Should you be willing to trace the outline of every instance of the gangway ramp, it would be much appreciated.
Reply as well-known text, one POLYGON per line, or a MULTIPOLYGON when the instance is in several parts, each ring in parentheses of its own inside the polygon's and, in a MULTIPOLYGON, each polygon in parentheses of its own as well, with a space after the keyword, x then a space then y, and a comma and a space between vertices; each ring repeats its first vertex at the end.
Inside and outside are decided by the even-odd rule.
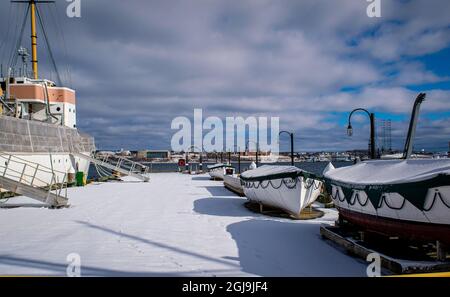
POLYGON ((66 173, 56 171, 37 163, 31 162, 11 154, 0 152, 0 187, 7 190, 39 201, 54 207, 62 207, 68 205, 67 190, 67 177, 66 173))
POLYGON ((90 156, 80 153, 72 153, 72 155, 85 159, 92 163, 114 171, 116 171, 122 174, 134 177, 147 183, 150 179, 148 175, 151 169, 147 166, 138 162, 133 161, 123 157, 114 155, 96 156, 90 156))

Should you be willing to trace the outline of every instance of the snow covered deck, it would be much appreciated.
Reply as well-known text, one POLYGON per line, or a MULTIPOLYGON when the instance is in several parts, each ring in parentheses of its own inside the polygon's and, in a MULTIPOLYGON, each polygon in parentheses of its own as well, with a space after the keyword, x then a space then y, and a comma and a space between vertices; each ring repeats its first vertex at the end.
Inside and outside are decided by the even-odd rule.
POLYGON ((245 199, 236 196, 223 187, 223 182, 210 181, 208 175, 194 176, 171 173, 152 174, 150 182, 146 183, 131 181, 104 183, 69 189, 70 208, 57 210, 42 208, 32 200, 25 197, 11 199, 7 204, 27 203, 24 207, 0 210, 0 275, 65 275, 68 263, 65 258, 73 252, 81 256, 81 276, 111 276, 315 276, 365 276, 367 263, 346 255, 321 238, 319 232, 320 223, 330 224, 338 217, 335 211, 325 209, 326 215, 319 219, 308 221, 294 221, 252 213, 243 206, 245 199))

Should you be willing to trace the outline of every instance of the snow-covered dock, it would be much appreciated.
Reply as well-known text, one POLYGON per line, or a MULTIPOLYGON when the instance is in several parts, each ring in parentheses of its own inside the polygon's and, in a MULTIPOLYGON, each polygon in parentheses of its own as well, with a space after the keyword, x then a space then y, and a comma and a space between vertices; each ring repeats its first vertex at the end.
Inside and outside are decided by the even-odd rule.
POLYGON ((79 254, 81 259, 81 275, 88 276, 296 276, 365 276, 367 263, 345 254, 320 237, 320 225, 333 223, 337 216, 335 210, 323 209, 326 214, 321 218, 309 221, 295 221, 279 218, 269 217, 251 212, 243 206, 244 200, 225 189, 222 182, 209 180, 209 175, 192 176, 174 173, 152 174, 150 182, 144 183, 131 180, 90 185, 83 188, 69 188, 69 194, 71 207, 63 209, 47 209, 25 197, 13 198, 7 204, 25 204, 19 208, 0 209, 0 275, 66 275, 67 255, 74 253, 79 254))

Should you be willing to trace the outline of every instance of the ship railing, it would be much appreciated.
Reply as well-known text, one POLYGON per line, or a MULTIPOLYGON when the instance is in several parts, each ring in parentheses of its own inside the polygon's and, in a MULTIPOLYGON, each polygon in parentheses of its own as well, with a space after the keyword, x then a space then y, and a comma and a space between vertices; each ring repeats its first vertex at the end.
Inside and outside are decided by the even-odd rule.
POLYGON ((67 199, 67 190, 68 178, 67 173, 55 170, 38 163, 23 159, 14 155, 0 152, 0 176, 4 177, 22 184, 37 188, 47 192, 47 200, 52 191, 57 197, 61 197, 67 199))

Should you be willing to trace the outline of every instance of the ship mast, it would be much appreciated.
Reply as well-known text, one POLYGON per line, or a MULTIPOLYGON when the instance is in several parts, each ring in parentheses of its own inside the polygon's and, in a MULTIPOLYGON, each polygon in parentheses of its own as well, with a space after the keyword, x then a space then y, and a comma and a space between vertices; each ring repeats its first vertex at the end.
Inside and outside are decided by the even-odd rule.
POLYGON ((32 62, 33 77, 34 79, 38 79, 38 57, 37 46, 36 13, 36 7, 37 3, 54 3, 54 1, 34 0, 19 0, 15 1, 11 1, 11 2, 16 3, 28 3, 30 10, 31 33, 31 39, 32 57, 31 64, 32 62))
POLYGON ((34 79, 38 79, 38 70, 37 49, 37 42, 36 21, 36 4, 34 0, 30 0, 29 4, 30 6, 31 26, 31 36, 32 56, 32 67, 33 71, 34 79))

